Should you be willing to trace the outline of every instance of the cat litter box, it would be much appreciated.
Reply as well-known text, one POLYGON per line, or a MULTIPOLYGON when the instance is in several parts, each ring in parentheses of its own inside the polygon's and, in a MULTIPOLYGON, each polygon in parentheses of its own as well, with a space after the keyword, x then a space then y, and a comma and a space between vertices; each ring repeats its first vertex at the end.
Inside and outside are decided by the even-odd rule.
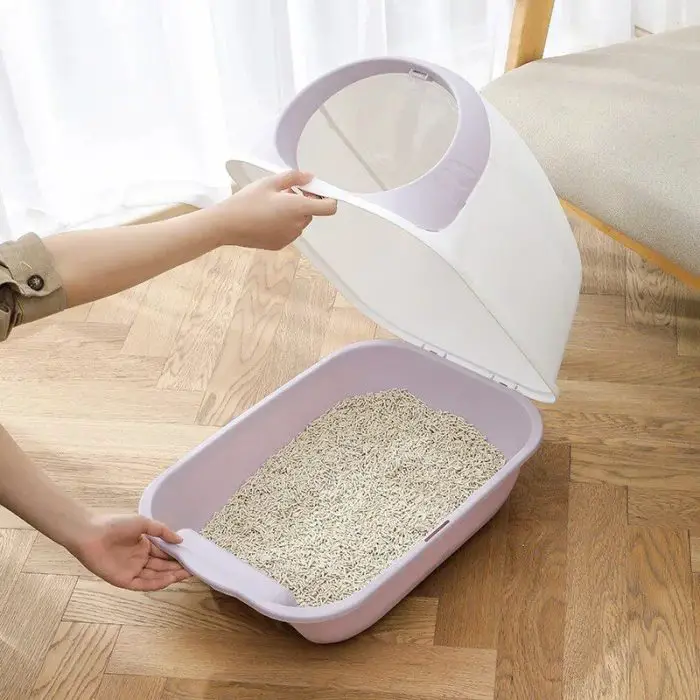
POLYGON ((269 174, 299 167, 317 176, 304 190, 339 201, 336 216, 316 218, 295 245, 361 311, 400 339, 395 341, 369 341, 346 347, 314 365, 230 423, 152 482, 142 496, 139 512, 170 524, 184 538, 180 545, 159 544, 210 587, 239 599, 267 617, 288 623, 315 643, 337 642, 356 635, 376 622, 496 513, 511 492, 520 469, 542 441, 542 422, 535 403, 556 401, 557 377, 578 301, 582 269, 576 242, 556 195, 532 154, 504 118, 459 76, 443 68, 412 60, 383 58, 352 63, 322 77, 297 95, 253 152, 228 162, 228 172, 239 187, 269 174), (316 419, 347 397, 397 388, 405 389, 431 407, 464 417, 506 456, 505 465, 409 551, 361 589, 339 602, 310 607, 300 606, 289 591, 268 576, 204 538, 198 532, 262 464, 316 419))

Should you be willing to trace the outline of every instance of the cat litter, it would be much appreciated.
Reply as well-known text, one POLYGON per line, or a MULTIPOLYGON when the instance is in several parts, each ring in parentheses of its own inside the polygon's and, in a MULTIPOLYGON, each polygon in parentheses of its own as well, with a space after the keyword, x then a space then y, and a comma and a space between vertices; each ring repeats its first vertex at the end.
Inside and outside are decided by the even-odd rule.
POLYGON ((433 409, 406 391, 392 390, 348 398, 310 424, 299 436, 269 459, 204 527, 201 534, 287 587, 300 605, 313 606, 339 601, 361 588, 438 526, 448 515, 501 468, 506 458, 475 428, 456 415, 433 409))

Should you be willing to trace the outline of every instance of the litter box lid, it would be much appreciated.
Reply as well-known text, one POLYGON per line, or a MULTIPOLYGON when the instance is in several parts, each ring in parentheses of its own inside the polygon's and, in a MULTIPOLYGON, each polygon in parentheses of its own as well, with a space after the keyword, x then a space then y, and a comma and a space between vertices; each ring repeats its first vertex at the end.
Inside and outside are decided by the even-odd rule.
POLYGON ((350 64, 323 76, 297 95, 252 152, 229 161, 226 169, 239 187, 256 179, 292 168, 313 172, 316 177, 304 190, 339 201, 335 217, 316 217, 295 245, 361 311, 396 336, 488 377, 538 401, 553 402, 558 394, 557 377, 577 306, 581 277, 581 263, 576 241, 558 199, 534 156, 505 119, 459 76, 443 68, 416 61, 397 58, 378 58, 350 64))

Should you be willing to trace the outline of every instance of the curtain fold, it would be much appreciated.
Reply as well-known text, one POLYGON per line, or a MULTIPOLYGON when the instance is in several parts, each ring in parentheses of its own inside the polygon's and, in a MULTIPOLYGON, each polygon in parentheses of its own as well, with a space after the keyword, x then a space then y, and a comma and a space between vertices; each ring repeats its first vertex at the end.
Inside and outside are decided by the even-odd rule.
MULTIPOLYGON (((179 201, 201 206, 226 195, 228 183, 223 164, 231 154, 253 140, 300 88, 331 68, 355 59, 391 53, 428 59, 456 70, 478 87, 499 75, 504 64, 513 0, 198 0, 0 0, 0 240, 31 230, 44 234, 69 228, 125 220, 152 208, 179 201)), ((670 23, 693 18, 682 9, 683 0, 557 0, 546 52, 549 56, 626 40, 632 36, 636 2, 668 4, 670 23)))

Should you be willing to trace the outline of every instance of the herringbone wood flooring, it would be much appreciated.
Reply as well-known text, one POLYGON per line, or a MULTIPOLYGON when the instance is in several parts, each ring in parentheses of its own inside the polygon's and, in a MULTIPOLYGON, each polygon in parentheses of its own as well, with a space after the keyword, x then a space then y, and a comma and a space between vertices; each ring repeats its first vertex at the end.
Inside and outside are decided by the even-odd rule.
MULTIPOLYGON (((154 594, 125 593, 97 580, 59 548, 7 512, 0 510, 0 696, 9 700, 28 698, 314 700, 500 699, 698 699, 700 600, 700 299, 605 238, 576 223, 585 265, 584 292, 561 374, 561 399, 544 412, 547 442, 525 468, 508 503, 486 527, 372 630, 344 644, 321 648, 193 580, 154 594)), ((325 354, 352 341, 384 334, 335 294, 326 281, 292 251, 273 254, 224 249, 129 292, 19 330, 0 350, 0 420, 27 450, 64 488, 99 509, 134 509, 143 487, 160 471, 231 418, 325 354)))

